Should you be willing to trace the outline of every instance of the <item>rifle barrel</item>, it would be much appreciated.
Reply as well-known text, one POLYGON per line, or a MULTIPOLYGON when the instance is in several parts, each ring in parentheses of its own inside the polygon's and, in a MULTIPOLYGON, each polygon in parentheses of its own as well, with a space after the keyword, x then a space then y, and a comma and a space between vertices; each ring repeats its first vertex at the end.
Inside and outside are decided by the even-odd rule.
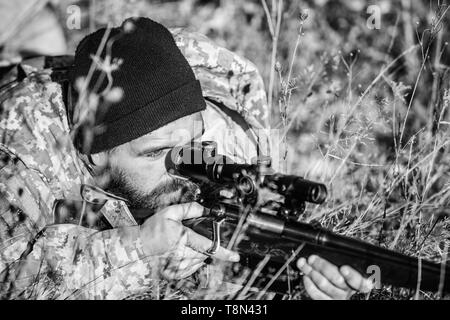
POLYGON ((284 239, 298 243, 306 242, 317 248, 317 255, 324 254, 324 258, 339 266, 344 265, 349 265, 363 273, 367 273, 369 267, 377 267, 380 272, 380 282, 400 287, 414 289, 419 288, 424 291, 438 291, 441 284, 443 292, 448 292, 450 288, 450 267, 425 260, 409 256, 355 239, 335 234, 323 228, 318 228, 308 224, 299 222, 290 221, 285 223, 282 235, 284 239))
MULTIPOLYGON (((436 292, 440 289, 445 293, 450 292, 450 266, 440 264, 410 256, 356 239, 336 234, 328 230, 314 225, 282 218, 258 210, 248 215, 247 220, 250 227, 246 231, 256 236, 282 240, 286 243, 291 243, 293 248, 304 243, 308 245, 305 250, 300 251, 300 255, 313 253, 318 255, 338 266, 348 265, 365 275, 371 270, 379 270, 379 280, 384 284, 413 289, 436 292)), ((227 210, 227 214, 231 219, 236 221, 241 213, 237 206, 229 204, 223 204, 227 210)), ((277 241, 272 240, 275 247, 277 241)))

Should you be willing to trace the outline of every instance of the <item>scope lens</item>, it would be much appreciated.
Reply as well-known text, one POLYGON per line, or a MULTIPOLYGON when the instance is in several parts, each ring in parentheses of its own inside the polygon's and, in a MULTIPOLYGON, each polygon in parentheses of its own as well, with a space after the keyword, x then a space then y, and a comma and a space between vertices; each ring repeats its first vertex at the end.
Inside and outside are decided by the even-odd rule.
POLYGON ((239 181, 239 187, 242 192, 246 194, 250 194, 254 192, 254 186, 253 181, 250 177, 246 176, 243 176, 239 181))
POLYGON ((324 202, 327 196, 327 192, 325 187, 323 185, 317 184, 318 185, 311 186, 309 196, 310 194, 310 199, 308 199, 308 201, 313 203, 317 203, 319 204, 324 202))

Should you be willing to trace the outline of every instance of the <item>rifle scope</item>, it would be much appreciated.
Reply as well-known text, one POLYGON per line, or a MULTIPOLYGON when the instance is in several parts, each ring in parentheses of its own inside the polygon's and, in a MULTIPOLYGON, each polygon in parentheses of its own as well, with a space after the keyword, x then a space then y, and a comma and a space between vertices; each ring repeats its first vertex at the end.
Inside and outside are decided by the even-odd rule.
POLYGON ((269 173, 268 167, 271 163, 259 164, 236 164, 231 158, 216 153, 215 143, 205 142, 202 145, 198 144, 173 148, 166 156, 166 167, 168 172, 180 176, 191 179, 198 182, 212 182, 220 184, 238 184, 245 193, 249 194, 256 189, 256 183, 260 181, 260 186, 265 187, 284 196, 289 202, 296 201, 305 201, 313 203, 320 204, 324 202, 327 196, 327 189, 324 184, 304 179, 301 177, 293 175, 286 175, 278 173, 269 173))

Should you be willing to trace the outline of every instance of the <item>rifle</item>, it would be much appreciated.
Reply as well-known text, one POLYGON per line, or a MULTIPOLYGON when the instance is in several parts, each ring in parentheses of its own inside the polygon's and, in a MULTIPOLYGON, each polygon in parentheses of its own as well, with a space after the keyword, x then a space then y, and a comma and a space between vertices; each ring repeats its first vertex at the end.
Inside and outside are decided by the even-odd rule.
MULTIPOLYGON (((184 223, 197 232, 213 239, 213 245, 209 251, 213 254, 221 244, 234 246, 233 239, 240 239, 236 248, 247 263, 252 264, 263 256, 270 254, 270 261, 281 266, 295 252, 299 253, 294 262, 301 256, 307 256, 314 253, 338 266, 349 265, 363 274, 378 267, 381 283, 398 287, 431 291, 450 292, 450 267, 445 265, 409 256, 355 239, 336 234, 317 225, 300 222, 298 219, 305 209, 305 202, 321 204, 326 200, 327 190, 326 185, 304 179, 298 176, 277 173, 272 170, 269 157, 261 157, 253 164, 236 164, 230 158, 216 153, 216 146, 214 142, 203 142, 199 144, 173 148, 165 159, 167 171, 171 174, 183 179, 189 179, 199 186, 200 192, 197 201, 208 209, 205 217, 189 220, 184 223), (267 194, 278 196, 276 200, 266 201, 267 194)), ((285 286, 277 287, 276 291, 284 292, 285 286)), ((296 270, 295 262, 290 266, 296 270)))

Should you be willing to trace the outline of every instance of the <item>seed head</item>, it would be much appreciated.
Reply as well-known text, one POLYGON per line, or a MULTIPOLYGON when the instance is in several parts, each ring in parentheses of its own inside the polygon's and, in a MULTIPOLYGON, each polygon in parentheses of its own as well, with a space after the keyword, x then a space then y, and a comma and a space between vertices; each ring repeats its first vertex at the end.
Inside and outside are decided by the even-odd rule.
POLYGON ((309 10, 307 9, 300 9, 299 15, 298 17, 301 23, 302 23, 307 20, 307 19, 309 15, 309 10))
POLYGON ((282 67, 280 62, 278 61, 276 61, 275 66, 275 71, 279 72, 279 70, 280 72, 282 67))

